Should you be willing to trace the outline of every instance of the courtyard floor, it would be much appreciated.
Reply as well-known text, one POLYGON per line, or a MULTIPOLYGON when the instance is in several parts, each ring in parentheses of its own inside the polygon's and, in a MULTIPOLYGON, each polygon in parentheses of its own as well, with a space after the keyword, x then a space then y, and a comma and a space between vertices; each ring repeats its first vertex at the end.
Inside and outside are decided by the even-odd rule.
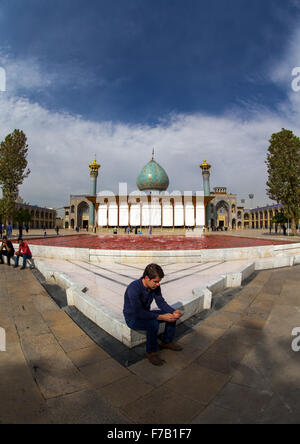
POLYGON ((160 355, 166 362, 163 367, 153 367, 146 359, 125 368, 80 329, 65 312, 57 306, 30 270, 20 271, 1 264, 0 283, 0 326, 7 331, 7 352, 0 352, 0 423, 55 423, 146 424, 289 423, 300 423, 300 379, 299 366, 300 354, 292 351, 292 330, 300 325, 300 266, 290 268, 260 272, 245 286, 240 289, 229 303, 192 327, 178 339, 184 348, 179 354, 165 349, 160 355))

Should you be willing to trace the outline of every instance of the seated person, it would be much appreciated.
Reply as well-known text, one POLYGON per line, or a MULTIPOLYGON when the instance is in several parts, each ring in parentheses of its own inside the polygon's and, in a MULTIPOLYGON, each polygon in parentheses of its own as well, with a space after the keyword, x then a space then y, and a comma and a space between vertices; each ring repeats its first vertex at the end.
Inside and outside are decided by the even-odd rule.
POLYGON ((26 260, 32 258, 32 255, 30 250, 28 244, 21 239, 20 238, 18 239, 19 245, 19 249, 17 253, 16 252, 16 257, 15 268, 18 267, 19 261, 19 259, 22 255, 23 261, 23 266, 22 264, 21 270, 24 270, 26 267, 26 260))
POLYGON ((6 256, 7 258, 7 265, 10 266, 10 260, 14 255, 15 252, 14 249, 12 242, 9 240, 8 240, 7 236, 3 236, 3 240, 2 245, 0 251, 0 263, 3 264, 4 264, 3 256, 6 256))
POLYGON ((144 271, 143 277, 131 283, 127 288, 125 295, 124 308, 123 312, 128 327, 134 330, 145 330, 147 334, 146 355, 151 364, 161 366, 163 362, 158 355, 158 338, 159 322, 166 322, 165 331, 162 339, 161 348, 167 348, 171 350, 178 351, 182 350, 181 346, 173 341, 176 329, 176 321, 182 316, 182 312, 174 309, 168 305, 162 296, 160 286, 160 282, 164 276, 164 272, 160 266, 156 264, 149 264, 144 271), (151 305, 154 299, 160 310, 151 310, 151 305))

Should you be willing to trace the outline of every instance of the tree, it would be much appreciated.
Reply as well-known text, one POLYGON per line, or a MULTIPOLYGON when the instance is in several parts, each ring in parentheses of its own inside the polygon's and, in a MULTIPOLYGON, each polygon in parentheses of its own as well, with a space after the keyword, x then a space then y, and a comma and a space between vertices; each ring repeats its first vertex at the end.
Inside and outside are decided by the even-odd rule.
POLYGON ((300 139, 294 135, 292 131, 283 128, 281 132, 272 134, 268 151, 266 164, 268 169, 267 194, 272 199, 283 205, 285 216, 292 220, 292 231, 295 236, 297 233, 297 226, 300 215, 300 139))
POLYGON ((23 131, 15 130, 13 133, 8 135, 0 145, 0 185, 2 188, 3 197, 0 203, 0 211, 2 215, 8 223, 9 218, 13 219, 16 213, 16 202, 19 192, 19 187, 30 173, 30 171, 27 167, 27 155, 28 151, 27 138, 23 131))
POLYGON ((22 223, 29 224, 27 223, 31 222, 31 216, 28 210, 20 208, 17 212, 14 218, 14 220, 18 222, 20 226, 22 223))

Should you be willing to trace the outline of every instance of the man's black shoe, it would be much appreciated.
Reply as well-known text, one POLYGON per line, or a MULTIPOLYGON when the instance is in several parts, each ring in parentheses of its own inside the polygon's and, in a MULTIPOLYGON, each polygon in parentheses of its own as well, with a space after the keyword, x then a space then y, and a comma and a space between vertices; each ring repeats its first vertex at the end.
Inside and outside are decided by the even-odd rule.
POLYGON ((160 359, 157 352, 153 352, 155 353, 146 353, 146 355, 150 363, 157 366, 162 366, 164 363, 164 361, 160 359))
POLYGON ((172 343, 163 343, 163 341, 160 345, 161 348, 165 349, 169 349, 175 351, 182 351, 183 349, 183 347, 179 345, 180 344, 174 342, 172 343))

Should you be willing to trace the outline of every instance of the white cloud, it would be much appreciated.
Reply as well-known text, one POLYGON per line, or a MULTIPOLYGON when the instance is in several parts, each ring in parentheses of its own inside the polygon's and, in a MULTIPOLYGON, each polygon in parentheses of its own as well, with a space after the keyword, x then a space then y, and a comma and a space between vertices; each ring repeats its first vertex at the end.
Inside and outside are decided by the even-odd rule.
MULTIPOLYGON (((95 152, 102 166, 98 184, 98 190, 109 189, 117 193, 119 182, 127 182, 130 191, 136 188, 136 179, 143 166, 151 159, 152 150, 155 146, 156 159, 166 170, 170 179, 170 191, 176 190, 197 191, 203 189, 200 165, 205 158, 212 165, 211 178, 211 186, 226 186, 230 192, 238 194, 240 198, 246 198, 250 192, 255 194, 254 205, 260 205, 271 201, 265 196, 266 171, 265 160, 271 134, 286 126, 300 136, 300 95, 290 91, 289 99, 273 112, 263 108, 252 109, 247 120, 241 118, 238 111, 218 117, 197 114, 192 116, 176 115, 156 126, 116 124, 106 122, 102 123, 87 121, 80 117, 49 111, 37 103, 18 97, 18 90, 23 89, 43 88, 52 84, 55 80, 51 75, 45 75, 36 61, 17 61, 7 58, 6 63, 11 90, 6 93, 0 93, 0 141, 16 128, 24 130, 28 138, 30 176, 21 188, 21 195, 31 203, 59 207, 68 203, 70 194, 84 194, 89 192, 89 164, 93 161, 95 152)), ((281 82, 284 77, 284 63, 273 71, 273 81, 281 82)), ((299 46, 293 44, 287 51, 286 60, 296 60, 299 46)))
POLYGON ((170 178, 170 190, 202 190, 202 178, 199 166, 205 158, 212 165, 211 186, 227 186, 229 191, 244 197, 251 192, 255 194, 257 203, 265 204, 265 195, 266 169, 264 164, 269 136, 283 126, 289 124, 275 115, 254 115, 249 121, 243 121, 237 116, 210 117, 203 115, 186 116, 182 115, 172 119, 169 124, 164 123, 155 127, 146 126, 91 122, 70 115, 50 112, 36 103, 31 103, 27 100, 8 97, 3 93, 0 97, 0 140, 16 128, 23 129, 28 138, 29 150, 29 164, 31 174, 22 187, 21 192, 26 201, 58 207, 67 204, 71 193, 89 193, 89 164, 93 161, 95 152, 102 166, 99 179, 99 189, 110 189, 116 193, 119 182, 128 182, 130 190, 135 189, 135 181, 141 169, 151 159, 152 147, 156 148, 156 159, 166 170, 170 178))

